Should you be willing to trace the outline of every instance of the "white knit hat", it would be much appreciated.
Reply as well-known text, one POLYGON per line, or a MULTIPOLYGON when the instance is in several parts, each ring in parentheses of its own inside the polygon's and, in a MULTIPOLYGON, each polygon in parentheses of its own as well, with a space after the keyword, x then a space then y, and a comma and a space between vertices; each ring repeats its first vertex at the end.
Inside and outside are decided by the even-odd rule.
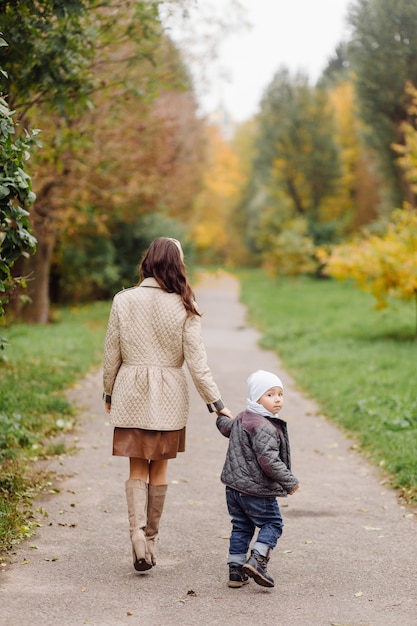
POLYGON ((283 384, 279 378, 275 374, 262 370, 258 370, 250 375, 247 380, 248 390, 248 399, 253 402, 258 402, 262 395, 267 391, 273 387, 279 387, 283 389, 283 384))

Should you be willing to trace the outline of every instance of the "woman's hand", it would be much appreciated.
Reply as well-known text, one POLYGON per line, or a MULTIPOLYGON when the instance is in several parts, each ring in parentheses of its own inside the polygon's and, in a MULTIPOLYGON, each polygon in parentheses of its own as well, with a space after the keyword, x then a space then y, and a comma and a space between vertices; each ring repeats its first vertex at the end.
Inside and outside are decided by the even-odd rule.
POLYGON ((226 416, 231 419, 233 419, 233 415, 229 409, 225 407, 216 413, 218 414, 216 415, 220 415, 222 414, 226 416))
POLYGON ((109 413, 111 412, 111 403, 107 402, 106 401, 105 406, 106 412, 109 413))

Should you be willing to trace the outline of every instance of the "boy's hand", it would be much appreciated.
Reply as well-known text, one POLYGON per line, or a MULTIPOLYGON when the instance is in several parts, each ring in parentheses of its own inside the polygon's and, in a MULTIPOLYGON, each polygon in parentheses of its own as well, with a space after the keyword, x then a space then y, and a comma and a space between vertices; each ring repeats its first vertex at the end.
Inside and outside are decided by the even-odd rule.
POLYGON ((289 495, 293 495, 300 487, 299 483, 290 493, 289 491, 289 495))

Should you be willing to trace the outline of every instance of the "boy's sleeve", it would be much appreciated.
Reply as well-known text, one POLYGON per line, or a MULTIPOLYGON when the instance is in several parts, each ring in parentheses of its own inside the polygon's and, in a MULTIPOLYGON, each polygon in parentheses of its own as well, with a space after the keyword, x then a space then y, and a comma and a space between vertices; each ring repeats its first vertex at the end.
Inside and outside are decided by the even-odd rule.
POLYGON ((279 440, 267 428, 262 428, 257 431, 252 440, 252 447, 262 471, 271 479, 277 482, 289 494, 299 484, 298 480, 281 459, 279 453, 279 440))
POLYGON ((224 415, 220 414, 218 416, 216 420, 216 425, 221 434, 228 438, 230 437, 230 433, 232 428, 233 420, 228 417, 224 415))

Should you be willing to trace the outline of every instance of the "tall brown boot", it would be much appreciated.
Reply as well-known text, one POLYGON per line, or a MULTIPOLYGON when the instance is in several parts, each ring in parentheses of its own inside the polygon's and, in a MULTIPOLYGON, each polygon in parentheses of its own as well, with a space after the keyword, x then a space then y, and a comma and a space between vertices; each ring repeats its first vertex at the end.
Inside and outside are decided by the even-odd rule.
POLYGON ((146 536, 147 553, 146 560, 151 562, 152 565, 156 565, 155 554, 155 543, 154 543, 159 531, 159 523, 163 511, 167 489, 168 485, 154 485, 148 484, 148 499, 147 524, 145 532, 146 536))
POLYGON ((129 522, 130 526, 130 536, 132 544, 133 560, 134 567, 138 571, 146 571, 152 567, 152 563, 150 559, 146 560, 146 542, 145 531, 147 516, 147 483, 138 479, 128 479, 125 484, 125 488, 127 501, 129 522))

